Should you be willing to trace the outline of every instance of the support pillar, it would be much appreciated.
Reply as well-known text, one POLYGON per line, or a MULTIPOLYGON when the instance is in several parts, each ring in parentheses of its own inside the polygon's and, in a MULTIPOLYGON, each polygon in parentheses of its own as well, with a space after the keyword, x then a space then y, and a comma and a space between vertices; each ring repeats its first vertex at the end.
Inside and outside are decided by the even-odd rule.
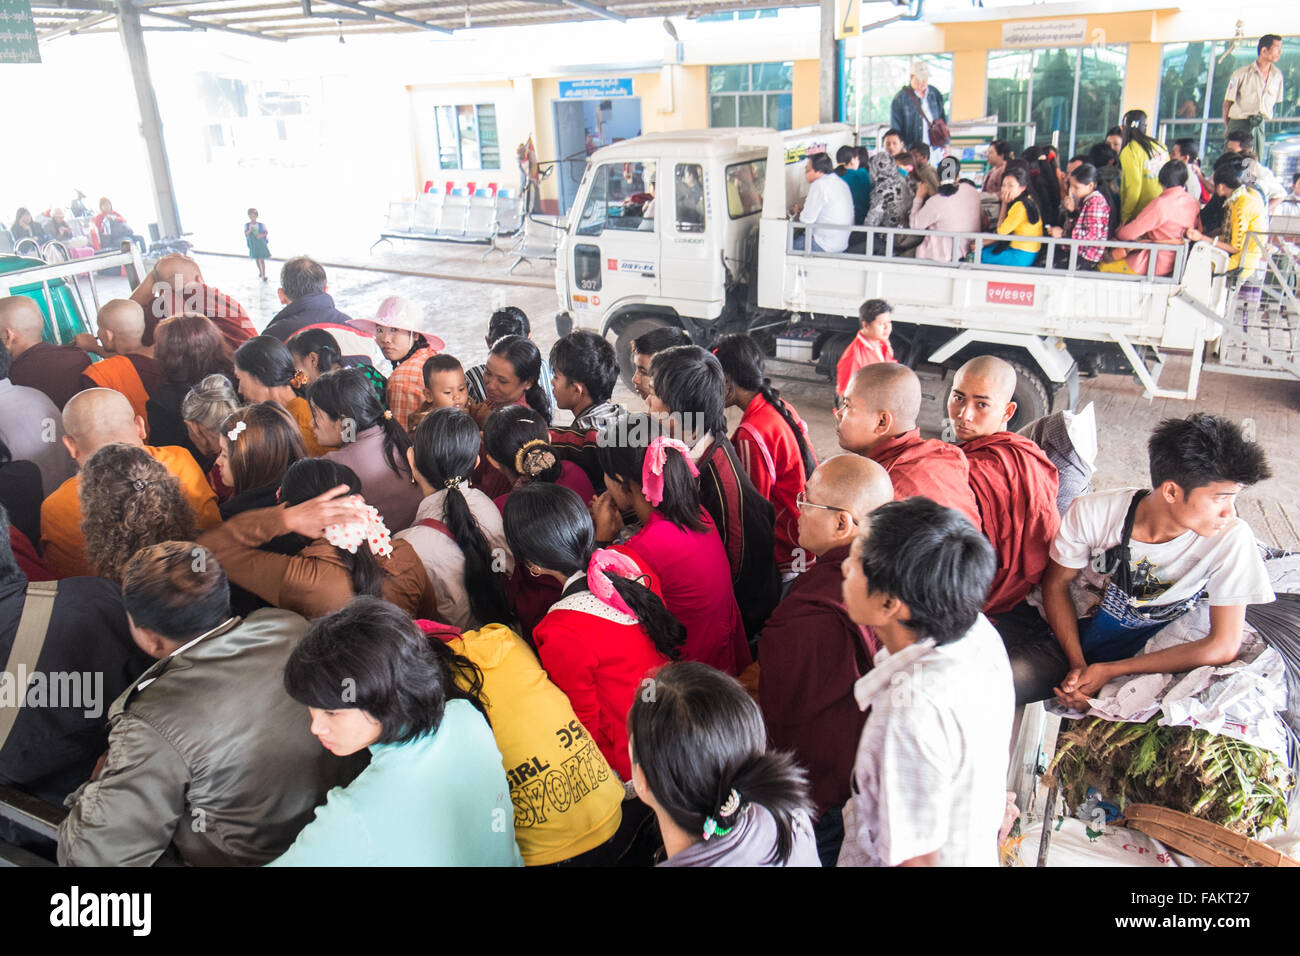
POLYGON ((141 120, 141 133, 144 139, 149 163, 152 189, 160 230, 163 235, 181 235, 181 224, 162 132, 162 124, 149 68, 138 9, 131 0, 117 0, 119 29, 131 72, 141 120))
POLYGON ((820 123, 830 123, 835 121, 838 102, 838 84, 836 26, 836 0, 820 0, 819 48, 819 102, 818 117, 820 123))

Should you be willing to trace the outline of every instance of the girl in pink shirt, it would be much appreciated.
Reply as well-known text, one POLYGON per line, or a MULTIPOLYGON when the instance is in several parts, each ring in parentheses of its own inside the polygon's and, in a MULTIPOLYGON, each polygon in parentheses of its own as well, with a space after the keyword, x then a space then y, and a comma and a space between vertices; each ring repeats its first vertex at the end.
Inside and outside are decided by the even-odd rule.
POLYGON ((612 540, 622 527, 621 511, 635 511, 642 527, 622 546, 659 578, 665 606, 687 629, 681 659, 704 662, 736 677, 752 662, 742 619, 731 585, 730 567, 725 548, 708 514, 700 504, 695 468, 683 443, 657 434, 658 421, 645 414, 628 415, 618 441, 598 446, 598 457, 608 491, 593 503, 597 540, 612 540))

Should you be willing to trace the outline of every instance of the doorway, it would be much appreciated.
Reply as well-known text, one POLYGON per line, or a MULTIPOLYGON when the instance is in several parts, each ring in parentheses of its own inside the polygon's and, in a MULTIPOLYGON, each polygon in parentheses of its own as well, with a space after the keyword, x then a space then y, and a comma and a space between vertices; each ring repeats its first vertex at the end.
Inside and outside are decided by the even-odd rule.
POLYGON ((641 101, 639 97, 553 101, 558 167, 556 171, 559 197, 559 215, 566 215, 575 200, 588 156, 598 148, 641 135, 641 101))

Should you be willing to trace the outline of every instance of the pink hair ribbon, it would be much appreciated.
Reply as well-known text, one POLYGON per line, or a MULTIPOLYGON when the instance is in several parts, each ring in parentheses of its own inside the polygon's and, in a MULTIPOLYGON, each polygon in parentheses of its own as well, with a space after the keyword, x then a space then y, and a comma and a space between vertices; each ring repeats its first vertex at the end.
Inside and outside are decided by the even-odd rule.
POLYGON ((608 572, 612 572, 621 578, 634 579, 641 577, 644 572, 632 559, 622 552, 610 549, 598 549, 593 554, 589 562, 587 577, 588 588, 598 600, 617 611, 635 618, 635 614, 615 589, 608 572))
POLYGON ((657 506, 662 502, 664 493, 664 483, 663 476, 667 458, 667 449, 673 449, 679 451, 687 464, 693 477, 698 477, 699 471, 691 460, 689 448, 683 442, 661 434, 651 442, 647 450, 642 469, 642 492, 650 506, 657 506))

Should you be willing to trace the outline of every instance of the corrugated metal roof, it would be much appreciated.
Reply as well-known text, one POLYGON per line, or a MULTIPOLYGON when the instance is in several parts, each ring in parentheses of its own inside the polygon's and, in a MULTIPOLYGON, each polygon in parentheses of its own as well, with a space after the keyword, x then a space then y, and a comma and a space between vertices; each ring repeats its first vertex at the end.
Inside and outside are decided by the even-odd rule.
MULTIPOLYGON (((278 40, 343 33, 349 35, 463 30, 477 28, 551 24, 564 22, 675 16, 690 19, 713 13, 816 5, 817 0, 546 0, 386 0, 369 3, 346 0, 136 0, 145 27, 168 29, 206 29, 278 40)), ((108 32, 116 29, 116 5, 108 0, 32 0, 32 14, 42 41, 80 33, 108 32)))

